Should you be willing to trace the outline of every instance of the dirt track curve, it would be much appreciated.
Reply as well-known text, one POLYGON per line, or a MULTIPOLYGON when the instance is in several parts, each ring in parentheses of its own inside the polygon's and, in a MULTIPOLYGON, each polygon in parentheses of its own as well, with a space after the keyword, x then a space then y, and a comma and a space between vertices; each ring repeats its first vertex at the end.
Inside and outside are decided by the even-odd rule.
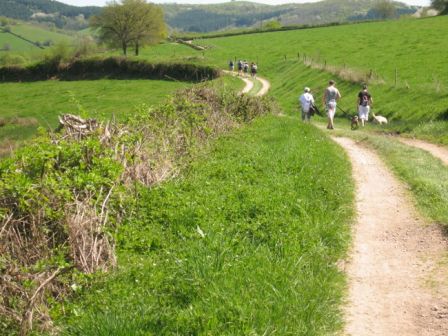
POLYGON ((257 96, 263 96, 268 93, 270 86, 271 86, 269 81, 263 78, 257 76, 255 79, 251 77, 242 77, 237 75, 239 74, 227 70, 223 70, 223 72, 230 75, 235 76, 239 78, 245 82, 245 86, 241 91, 241 93, 248 93, 253 89, 254 85, 254 80, 257 80, 261 82, 262 86, 262 88, 254 95, 257 96))
POLYGON ((434 156, 438 158, 447 165, 448 165, 448 149, 444 147, 434 144, 423 141, 422 140, 405 138, 399 138, 399 141, 409 146, 411 146, 419 148, 425 150, 429 152, 434 156))
POLYGON ((448 271, 447 263, 443 262, 447 244, 438 226, 427 225, 419 216, 410 201, 404 188, 389 171, 375 153, 352 140, 347 138, 334 138, 347 152, 352 163, 356 186, 356 201, 357 219, 353 232, 353 245, 352 255, 346 267, 349 279, 349 295, 346 310, 346 334, 356 336, 415 336, 437 336, 448 335, 448 287, 446 282, 448 271))

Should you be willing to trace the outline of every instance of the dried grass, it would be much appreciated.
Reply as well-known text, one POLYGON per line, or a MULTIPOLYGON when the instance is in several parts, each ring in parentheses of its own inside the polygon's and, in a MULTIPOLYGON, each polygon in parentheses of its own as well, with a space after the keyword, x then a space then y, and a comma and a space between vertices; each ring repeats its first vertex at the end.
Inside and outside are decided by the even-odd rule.
POLYGON ((306 58, 304 61, 305 65, 311 68, 325 71, 337 76, 342 79, 354 83, 382 84, 386 84, 385 80, 376 73, 372 71, 367 72, 354 69, 343 66, 328 65, 328 64, 316 61, 310 58, 306 58))

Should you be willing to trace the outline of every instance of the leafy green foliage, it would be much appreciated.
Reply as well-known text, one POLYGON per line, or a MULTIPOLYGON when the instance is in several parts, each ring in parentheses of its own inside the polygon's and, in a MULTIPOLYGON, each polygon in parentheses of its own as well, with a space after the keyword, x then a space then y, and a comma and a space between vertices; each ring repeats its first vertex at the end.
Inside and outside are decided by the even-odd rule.
POLYGON ((118 2, 112 2, 108 4, 103 8, 101 13, 91 18, 91 27, 97 30, 97 33, 100 40, 113 47, 121 48, 125 56, 130 45, 135 46, 135 54, 139 55, 139 47, 146 45, 157 43, 166 36, 166 29, 161 8, 144 0, 121 0, 118 2))

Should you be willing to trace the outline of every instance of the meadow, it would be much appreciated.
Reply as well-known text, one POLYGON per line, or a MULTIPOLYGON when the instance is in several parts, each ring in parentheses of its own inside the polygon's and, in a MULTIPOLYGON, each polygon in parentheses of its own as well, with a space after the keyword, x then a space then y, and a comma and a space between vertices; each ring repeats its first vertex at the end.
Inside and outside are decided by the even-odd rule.
MULTIPOLYGON (((74 278, 72 299, 52 306, 52 315, 64 335, 189 335, 315 335, 330 334, 342 329, 342 305, 345 293, 345 276, 337 267, 338 261, 345 257, 350 243, 350 224, 352 219, 353 187, 350 165, 344 153, 323 133, 311 125, 301 124, 297 117, 264 116, 212 142, 193 155, 189 165, 178 172, 176 177, 154 186, 139 188, 133 210, 127 213, 123 223, 112 232, 118 258, 118 267, 114 273, 74 278)), ((324 63, 350 70, 352 74, 375 72, 370 88, 375 100, 375 112, 391 118, 392 129, 410 132, 419 130, 422 137, 434 138, 434 128, 420 126, 430 120, 442 136, 437 141, 448 141, 444 117, 448 101, 446 68, 443 56, 448 46, 440 31, 448 22, 446 17, 432 19, 394 21, 200 40, 194 42, 209 47, 204 51, 197 51, 184 45, 166 43, 142 50, 142 57, 152 61, 167 60, 206 64, 227 68, 228 59, 240 58, 258 62, 260 74, 272 82, 271 95, 288 115, 298 115, 297 99, 304 86, 310 86, 319 100, 329 78, 336 77, 343 97, 339 105, 353 114, 360 82, 344 74, 331 74, 317 65, 324 63), (395 86, 395 68, 400 77, 395 86), (335 40, 329 49, 328 36, 335 40), (368 44, 359 37, 366 36, 368 44)), ((55 125, 57 113, 84 113, 101 118, 132 115, 134 106, 143 104, 152 105, 186 83, 150 81, 100 81, 15 83, 0 84, 0 98, 10 106, 2 112, 8 120, 25 123, 34 119, 43 124, 55 125)), ((380 137, 371 136, 368 142, 382 153, 385 159, 416 193, 422 209, 427 206, 429 218, 446 221, 444 185, 437 185, 435 176, 446 176, 446 168, 437 164, 434 175, 429 168, 435 161, 428 157, 426 163, 419 162, 421 151, 407 150, 380 137), (430 192, 432 208, 423 202, 430 192)), ((27 133, 26 128, 9 129, 7 124, 0 129, 5 139, 27 133)), ((172 123, 175 129, 202 122, 200 114, 194 114, 179 125, 172 123)), ((223 81, 236 89, 243 85, 236 78, 224 77, 223 81)), ((176 109, 162 105, 161 110, 176 121, 176 109)), ((189 101, 183 107, 201 110, 201 106, 189 101)), ((158 145, 152 148, 171 152, 158 145)), ((82 174, 75 163, 74 171, 82 174)), ((208 134, 206 128, 198 134, 208 134)))
POLYGON ((9 45, 10 49, 9 51, 0 51, 0 55, 4 55, 6 53, 14 53, 31 54, 35 56, 43 53, 44 51, 32 43, 38 42, 42 44, 49 41, 53 44, 64 43, 70 44, 76 37, 56 31, 52 31, 39 26, 23 23, 17 23, 10 26, 11 32, 25 38, 23 39, 12 34, 0 31, 0 48, 4 48, 5 44, 9 45))
POLYGON ((310 86, 319 102, 329 79, 335 77, 343 97, 339 105, 350 114, 355 114, 356 97, 362 81, 368 81, 368 75, 372 69, 373 76, 369 88, 374 98, 374 113, 389 117, 392 121, 390 129, 402 132, 411 132, 417 129, 420 136, 447 143, 448 137, 442 135, 448 130, 446 125, 448 100, 448 69, 443 55, 448 54, 448 36, 440 33, 448 23, 448 18, 444 16, 429 19, 389 21, 281 32, 255 34, 211 39, 195 40, 194 43, 210 47, 205 51, 187 50, 185 46, 170 44, 144 50, 143 55, 151 59, 162 57, 175 57, 179 59, 189 59, 225 68, 229 59, 245 59, 258 62, 260 75, 269 79, 273 83, 272 94, 279 102, 287 113, 294 113, 298 112, 297 99, 305 86, 310 86), (338 70, 336 75, 325 71, 333 67, 338 70), (421 127, 428 121, 433 121, 433 127, 421 127), (395 69, 397 73, 397 83, 395 83, 395 69), (330 38, 332 47, 327 46, 330 38), (326 62, 327 69, 322 68, 326 62))
POLYGON ((66 113, 87 115, 98 118, 109 118, 114 116, 118 119, 128 115, 138 106, 143 104, 154 105, 162 102, 168 95, 181 88, 186 88, 189 84, 185 82, 149 80, 103 80, 81 81, 62 81, 52 80, 51 81, 20 83, 0 83, 0 99, 2 103, 0 110, 1 119, 6 124, 0 128, 0 141, 8 142, 27 139, 34 135, 39 126, 54 129, 58 124, 58 116, 66 113))

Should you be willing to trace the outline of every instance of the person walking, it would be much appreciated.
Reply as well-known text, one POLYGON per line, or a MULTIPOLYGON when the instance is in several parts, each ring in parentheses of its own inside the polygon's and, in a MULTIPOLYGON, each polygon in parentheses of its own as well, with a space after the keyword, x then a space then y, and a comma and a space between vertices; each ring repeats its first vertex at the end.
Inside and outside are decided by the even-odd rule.
POLYGON ((239 76, 242 75, 243 67, 243 62, 240 60, 239 59, 237 64, 238 68, 238 74, 239 76))
POLYGON ((309 86, 304 88, 304 92, 299 98, 299 100, 301 105, 301 109, 302 113, 301 112, 302 121, 306 122, 310 122, 310 116, 311 118, 310 112, 310 108, 314 103, 314 98, 312 94, 311 95, 309 86))
POLYGON ((247 61, 245 60, 244 59, 243 66, 243 75, 244 77, 248 77, 249 65, 247 61))
POLYGON ((257 71, 258 68, 256 63, 252 62, 251 65, 251 75, 254 79, 255 77, 256 79, 257 71))
POLYGON ((357 108, 359 117, 361 121, 361 124, 364 128, 366 122, 368 121, 370 109, 373 103, 373 99, 369 92, 368 93, 367 85, 363 83, 362 89, 363 90, 358 93, 357 104, 357 108))
POLYGON ((341 95, 339 91, 335 86, 335 81, 330 79, 329 84, 329 85, 324 92, 323 99, 323 104, 327 112, 328 120, 327 129, 334 129, 334 117, 336 112, 337 102, 341 97, 341 95))
POLYGON ((229 63, 229 72, 230 70, 233 74, 234 70, 234 64, 233 60, 230 60, 229 63))

